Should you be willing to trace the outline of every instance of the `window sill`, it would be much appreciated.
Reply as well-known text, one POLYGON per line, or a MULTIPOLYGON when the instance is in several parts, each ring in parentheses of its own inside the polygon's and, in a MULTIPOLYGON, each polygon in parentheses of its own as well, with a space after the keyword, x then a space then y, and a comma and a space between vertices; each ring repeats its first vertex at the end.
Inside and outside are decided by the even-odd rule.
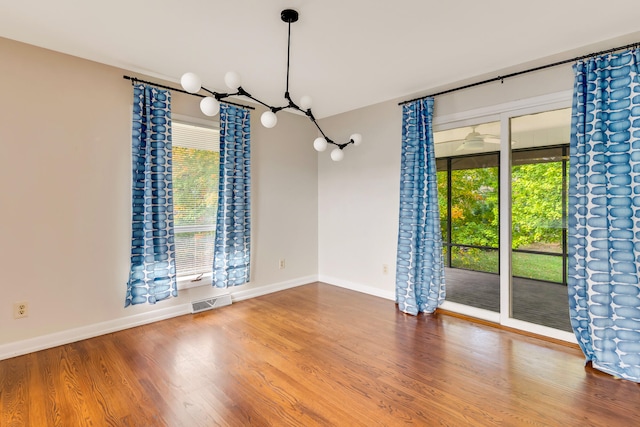
POLYGON ((199 274, 179 277, 177 279, 177 286, 178 290, 182 290, 192 288, 203 286, 211 286, 212 276, 211 272, 203 274, 197 281, 196 279, 200 276, 199 274))

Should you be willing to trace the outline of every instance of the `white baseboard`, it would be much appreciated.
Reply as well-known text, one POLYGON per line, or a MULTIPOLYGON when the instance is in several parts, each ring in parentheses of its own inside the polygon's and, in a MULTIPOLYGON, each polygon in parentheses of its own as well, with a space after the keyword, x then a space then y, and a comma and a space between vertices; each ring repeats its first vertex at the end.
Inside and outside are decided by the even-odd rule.
MULTIPOLYGON (((183 315, 191 314, 191 304, 187 303, 169 307, 155 309, 151 311, 62 331, 28 339, 0 345, 0 360, 6 359, 94 337, 183 315)), ((240 290, 230 289, 229 292, 234 302, 252 298, 318 281, 318 276, 307 276, 283 282, 262 286, 247 290, 240 290)))
POLYGON ((319 281, 329 284, 371 295, 395 301, 395 290, 387 291, 381 289, 368 286, 325 275, 319 275, 319 281))
POLYGON ((293 279, 288 281, 267 285, 245 290, 241 289, 237 290, 234 288, 230 288, 229 292, 233 302, 236 302, 272 293, 300 286, 318 281, 318 276, 314 275, 293 279))
POLYGON ((110 333, 191 313, 191 304, 183 304, 159 309, 148 312, 84 326, 2 345, 0 345, 0 360, 30 353, 110 333))

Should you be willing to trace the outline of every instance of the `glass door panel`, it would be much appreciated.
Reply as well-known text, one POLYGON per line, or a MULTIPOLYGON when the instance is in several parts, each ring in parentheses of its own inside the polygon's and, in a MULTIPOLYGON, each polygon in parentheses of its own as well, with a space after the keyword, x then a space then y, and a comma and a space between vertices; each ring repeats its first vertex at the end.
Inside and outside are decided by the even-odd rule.
POLYGON ((511 118, 511 224, 512 228, 511 243, 511 317, 521 320, 570 332, 568 301, 565 276, 566 262, 566 178, 570 118, 568 109, 564 109, 511 118))
POLYGON ((499 122, 491 122, 434 133, 437 159, 439 202, 446 268, 447 300, 453 302, 496 312, 500 310, 499 255, 499 141, 499 122))

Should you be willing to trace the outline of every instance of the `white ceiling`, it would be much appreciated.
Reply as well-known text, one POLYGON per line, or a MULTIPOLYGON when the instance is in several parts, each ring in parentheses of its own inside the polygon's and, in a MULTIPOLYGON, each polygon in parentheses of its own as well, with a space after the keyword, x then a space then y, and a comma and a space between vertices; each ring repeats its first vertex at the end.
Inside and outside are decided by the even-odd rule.
POLYGON ((226 71, 233 70, 242 75, 244 89, 267 103, 280 105, 285 87, 287 25, 280 20, 281 9, 292 8, 300 12, 300 20, 292 26, 290 93, 296 102, 303 94, 313 96, 313 112, 320 118, 388 100, 425 94, 437 88, 564 52, 586 49, 605 40, 620 38, 640 30, 637 14, 637 0, 539 0, 533 1, 499 0, 484 1, 472 0, 403 0, 383 1, 361 0, 118 0, 98 1, 76 0, 0 0, 0 36, 51 49, 144 74, 177 82, 183 72, 192 71, 200 75, 207 87, 219 91, 226 91, 223 78, 226 71))

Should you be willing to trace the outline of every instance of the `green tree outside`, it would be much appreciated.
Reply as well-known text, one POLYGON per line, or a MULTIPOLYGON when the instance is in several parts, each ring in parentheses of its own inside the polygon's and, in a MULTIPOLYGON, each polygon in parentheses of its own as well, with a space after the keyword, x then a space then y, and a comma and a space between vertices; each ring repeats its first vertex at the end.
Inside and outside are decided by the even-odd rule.
POLYGON ((219 152, 174 146, 173 151, 173 170, 174 202, 174 217, 176 226, 215 224, 217 211, 218 195, 219 152))
MULTIPOLYGON (((447 188, 447 171, 438 172, 439 205, 443 238, 447 239, 447 193, 451 190, 451 243, 456 244, 488 247, 496 250, 452 247, 452 266, 498 273, 499 222, 498 167, 451 170, 451 188, 447 188)), ((532 249, 550 252, 560 252, 562 241, 562 161, 517 165, 512 168, 512 249, 532 249)), ((561 257, 514 253, 513 268, 515 275, 562 282, 562 261, 561 257)))

